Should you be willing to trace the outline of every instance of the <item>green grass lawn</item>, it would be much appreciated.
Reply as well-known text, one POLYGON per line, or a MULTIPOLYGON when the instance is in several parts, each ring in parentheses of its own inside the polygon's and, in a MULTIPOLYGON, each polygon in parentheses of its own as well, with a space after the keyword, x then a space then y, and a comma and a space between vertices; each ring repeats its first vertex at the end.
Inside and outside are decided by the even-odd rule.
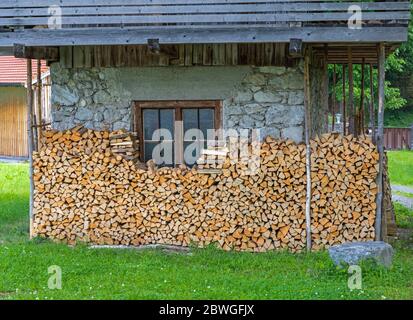
POLYGON ((402 228, 408 228, 413 229, 413 210, 409 209, 398 203, 394 203, 394 205, 396 216, 397 225, 402 228))
POLYGON ((225 252, 212 248, 193 250, 191 255, 161 252, 154 250, 143 251, 104 249, 94 250, 82 245, 74 247, 38 240, 28 241, 28 165, 10 165, 0 164, 0 299, 180 299, 413 299, 413 248, 401 243, 397 244, 394 263, 391 269, 375 268, 367 264, 363 266, 363 290, 350 291, 347 287, 348 275, 345 269, 340 270, 333 266, 326 252, 294 254, 283 252, 273 252, 261 254, 225 252), (52 265, 59 265, 62 270, 62 290, 48 290, 48 268, 52 265))
POLYGON ((408 186, 413 187, 413 151, 387 151, 388 158, 389 172, 390 180, 392 184, 408 186))

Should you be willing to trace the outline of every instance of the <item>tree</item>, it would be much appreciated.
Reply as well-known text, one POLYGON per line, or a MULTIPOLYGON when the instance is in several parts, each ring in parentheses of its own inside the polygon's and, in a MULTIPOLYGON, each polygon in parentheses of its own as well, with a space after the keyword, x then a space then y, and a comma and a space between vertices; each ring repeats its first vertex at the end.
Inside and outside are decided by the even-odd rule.
MULTIPOLYGON (((386 108, 392 110, 401 108, 405 106, 407 102, 400 94, 400 89, 392 85, 391 77, 388 77, 388 79, 385 83, 385 104, 386 108)), ((387 58, 386 63, 386 77, 397 72, 403 72, 406 62, 404 58, 400 54, 398 49, 387 58)), ((361 65, 356 63, 353 67, 353 86, 354 106, 360 106, 361 90, 361 65)), ((342 72, 341 65, 336 65, 336 85, 335 89, 336 95, 336 101, 341 102, 343 97, 342 72)), ((369 102, 371 98, 370 85, 370 76, 369 65, 365 64, 364 91, 365 103, 369 102)), ((375 105, 377 105, 377 94, 378 86, 377 69, 373 69, 373 90, 375 105)), ((334 65, 329 65, 329 80, 332 84, 334 65)), ((346 68, 346 99, 348 102, 348 72, 346 68)), ((331 93, 332 95, 333 90, 332 86, 330 86, 331 93)))

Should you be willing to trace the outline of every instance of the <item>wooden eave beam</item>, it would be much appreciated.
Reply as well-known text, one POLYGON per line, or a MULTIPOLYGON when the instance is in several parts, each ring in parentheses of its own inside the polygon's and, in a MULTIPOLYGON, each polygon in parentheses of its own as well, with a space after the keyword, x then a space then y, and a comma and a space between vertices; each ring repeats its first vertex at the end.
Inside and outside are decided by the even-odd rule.
POLYGON ((302 39, 303 43, 339 43, 364 42, 368 43, 387 42, 403 42, 407 40, 407 27, 365 27, 359 30, 349 29, 345 27, 305 27, 299 28, 291 27, 256 27, 250 26, 237 28, 225 27, 191 28, 180 27, 168 28, 108 28, 60 29, 56 30, 38 29, 23 30, 16 32, 4 32, 0 38, 0 47, 10 47, 16 43, 20 43, 30 47, 70 46, 79 45, 118 45, 147 44, 148 39, 159 39, 159 44, 234 43, 251 43, 282 42, 287 43, 292 39, 302 39))
POLYGON ((34 59, 38 60, 59 61, 59 47, 29 47, 22 44, 14 44, 13 49, 14 56, 17 58, 34 59))

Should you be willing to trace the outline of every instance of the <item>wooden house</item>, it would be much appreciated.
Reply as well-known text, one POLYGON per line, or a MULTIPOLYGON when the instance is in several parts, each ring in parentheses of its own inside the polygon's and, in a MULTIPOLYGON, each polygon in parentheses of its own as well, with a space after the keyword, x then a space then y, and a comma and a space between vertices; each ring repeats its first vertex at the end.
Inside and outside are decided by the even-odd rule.
MULTIPOLYGON (((18 59, 13 56, 0 56, 0 157, 23 158, 28 159, 27 126, 26 97, 27 75, 26 59, 18 59)), ((44 61, 41 66, 41 80, 43 84, 43 92, 41 106, 42 111, 45 120, 51 122, 48 116, 50 113, 50 93, 51 93, 49 72, 44 61)), ((33 64, 32 71, 34 76, 33 85, 37 85, 37 68, 33 64)), ((36 106, 35 110, 38 110, 36 106)))
MULTIPOLYGON (((307 174, 307 189, 305 211, 307 246, 311 243, 311 202, 310 139, 328 131, 329 97, 328 64, 333 64, 347 71, 347 104, 343 104, 343 117, 349 124, 344 133, 359 135, 363 129, 360 111, 353 101, 353 64, 361 64, 378 68, 379 82, 377 116, 378 134, 375 138, 380 155, 380 168, 377 180, 376 238, 381 239, 383 151, 384 71, 385 57, 407 39, 407 28, 410 18, 410 1, 261 0, 47 0, 3 0, 0 4, 0 52, 7 53, 13 52, 17 57, 29 59, 47 59, 52 81, 51 126, 57 130, 66 130, 78 125, 97 130, 115 130, 124 129, 138 132, 141 162, 151 159, 151 152, 158 141, 151 138, 157 129, 171 126, 174 121, 182 121, 184 126, 201 129, 261 129, 262 137, 269 135, 277 139, 291 139, 298 143, 306 142, 307 174)), ((180 147, 173 150, 179 154, 187 142, 182 136, 174 136, 180 147)), ((43 229, 52 230, 48 223, 43 229)))

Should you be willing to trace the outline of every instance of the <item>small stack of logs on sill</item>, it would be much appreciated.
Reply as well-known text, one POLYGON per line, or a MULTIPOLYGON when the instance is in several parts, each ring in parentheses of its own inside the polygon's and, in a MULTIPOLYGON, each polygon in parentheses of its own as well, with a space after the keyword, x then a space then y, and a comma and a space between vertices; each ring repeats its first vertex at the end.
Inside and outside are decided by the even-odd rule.
MULTIPOLYGON (((305 145, 267 137, 260 147, 259 154, 260 165, 257 173, 247 175, 248 163, 232 161, 231 151, 217 169, 213 164, 203 164, 202 169, 196 167, 157 168, 152 165, 150 170, 130 159, 113 152, 112 138, 126 133, 97 131, 76 128, 64 132, 48 131, 43 133, 42 149, 34 155, 34 181, 35 185, 33 235, 74 243, 82 240, 94 244, 123 245, 165 244, 187 246, 191 243, 201 247, 214 244, 225 250, 237 250, 258 252, 277 249, 287 249, 293 251, 303 251, 306 242, 305 215, 306 184, 305 145), (216 170, 204 173, 208 169, 216 170)), ((311 141, 312 155, 312 199, 311 203, 313 248, 317 249, 349 241, 365 241, 374 239, 375 201, 377 190, 375 182, 378 170, 378 151, 368 138, 328 134, 311 141)))
POLYGON ((114 131, 109 134, 110 146, 113 154, 122 156, 124 159, 133 161, 135 162, 139 160, 139 144, 136 138, 137 134, 136 133, 128 132, 123 129, 114 131))

